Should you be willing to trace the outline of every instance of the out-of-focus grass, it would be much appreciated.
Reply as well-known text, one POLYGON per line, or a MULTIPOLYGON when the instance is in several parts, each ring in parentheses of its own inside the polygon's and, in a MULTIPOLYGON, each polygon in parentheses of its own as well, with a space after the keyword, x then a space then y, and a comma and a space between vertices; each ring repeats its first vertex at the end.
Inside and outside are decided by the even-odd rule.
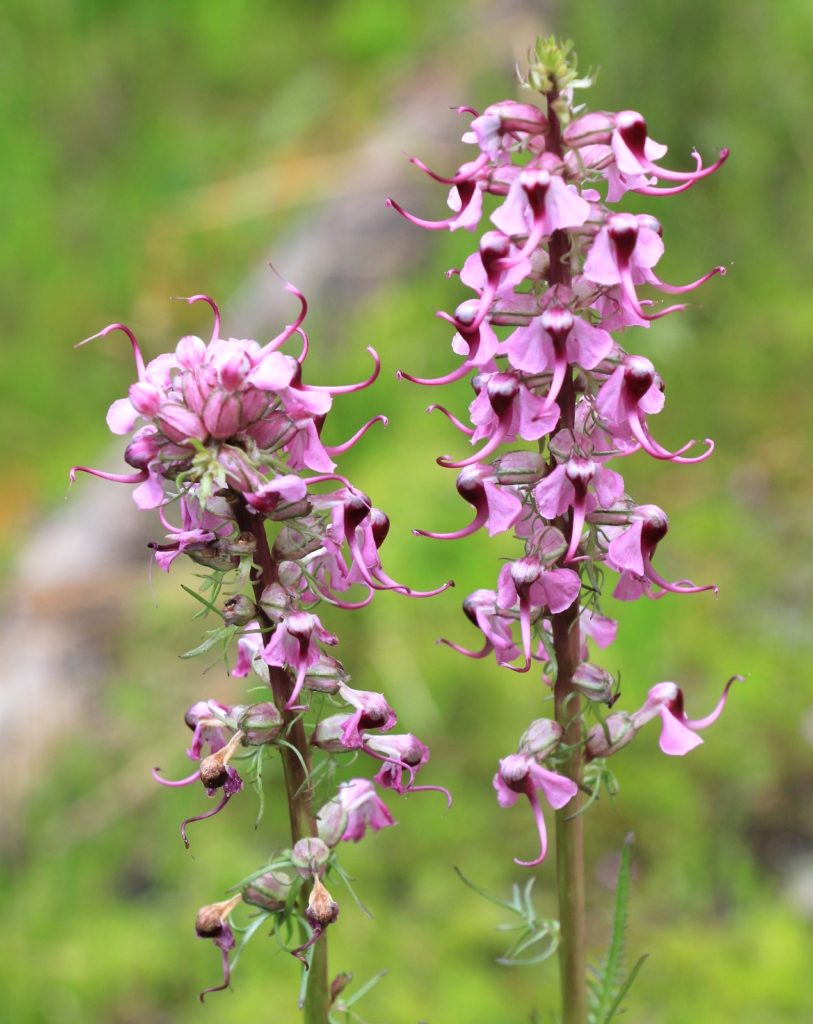
MULTIPOLYGON (((683 762, 660 756, 653 730, 616 759, 622 797, 589 815, 591 930, 599 943, 608 924, 607 856, 635 829, 638 862, 629 950, 652 953, 631 996, 630 1019, 658 1024, 809 1021, 813 1011, 805 970, 813 953, 807 907, 787 896, 788 873, 813 854, 811 752, 800 731, 812 699, 811 656, 810 295, 804 272, 811 217, 810 68, 803 51, 813 17, 805 3, 657 7, 630 0, 561 10, 556 28, 576 39, 584 64, 602 65, 592 106, 641 109, 677 167, 696 143, 706 155, 725 142, 734 154, 720 174, 673 200, 639 204, 662 218, 667 249, 662 276, 682 283, 718 262, 732 264, 728 279, 709 283, 690 310, 628 340, 657 361, 670 400, 655 429, 667 445, 707 434, 719 442, 714 460, 695 469, 630 461, 626 476, 638 500, 661 503, 673 521, 658 557, 664 575, 720 582, 721 595, 611 606, 621 619, 620 641, 601 661, 622 674, 625 704, 635 707, 653 682, 670 678, 685 686, 690 713, 703 715, 729 673, 748 673, 704 745, 683 762)), ((5 181, 0 287, 8 341, 0 349, 3 429, 12 438, 0 511, 8 534, 61 491, 63 466, 101 442, 103 409, 128 378, 126 352, 110 347, 75 355, 67 343, 132 309, 136 324, 192 325, 189 312, 155 313, 156 296, 204 291, 229 294, 295 210, 209 231, 188 231, 181 212, 190 189, 300 150, 319 152, 361 137, 396 68, 456 24, 463 5, 356 2, 282 5, 268 14, 249 4, 124 5, 40 3, 6 5, 1 97, 5 181)), ((335 437, 384 408, 392 425, 346 458, 346 471, 393 515, 385 553, 391 574, 422 587, 454 575, 459 589, 425 604, 387 594, 358 616, 325 616, 341 632, 341 653, 359 686, 386 690, 408 727, 434 745, 427 777, 452 787, 457 801, 449 814, 433 793, 391 803, 400 826, 343 853, 377 919, 369 923, 341 892, 342 917, 331 933, 333 965, 364 978, 389 965, 392 974, 364 1002, 361 1015, 372 1021, 518 1021, 555 1005, 555 967, 509 972, 496 967, 499 913, 456 882, 451 866, 502 894, 518 876, 510 857, 528 853, 532 838, 528 809, 499 810, 490 789, 490 774, 541 705, 534 683, 432 646, 436 635, 474 642, 458 601, 474 587, 492 585, 504 544, 470 540, 449 546, 410 537, 411 527, 453 528, 468 514, 432 457, 458 443, 443 421, 422 416, 426 393, 395 383, 387 371, 376 389, 338 404, 335 437)), ((17 969, 0 988, 0 1018, 16 1022, 199 1020, 194 993, 217 976, 216 952, 193 938, 193 913, 284 843, 284 817, 270 795, 268 817, 255 834, 253 797, 247 793, 215 820, 192 826, 193 857, 183 850, 176 823, 205 802, 197 790, 153 791, 139 782, 154 762, 172 774, 185 766, 183 707, 201 695, 237 699, 233 681, 175 658, 197 635, 176 574, 131 597, 135 617, 120 647, 120 670, 99 698, 87 729, 53 754, 1 879, 6 964, 29 965, 37 984, 17 969)), ((458 262, 472 239, 426 236, 427 268, 366 298, 346 325, 346 337, 375 340, 387 367, 428 373, 447 366, 448 331, 430 315, 461 294, 439 271, 458 262)), ((235 975, 235 991, 206 1011, 294 1021, 295 964, 258 935, 235 975)), ((468 99, 481 104, 512 89, 484 67, 471 97, 438 96, 438 110, 468 99)), ((550 864, 539 872, 539 905, 553 911, 550 864)), ((350 352, 329 371, 349 376, 364 360, 350 352)), ((462 384, 447 403, 461 411, 468 397, 462 384)))

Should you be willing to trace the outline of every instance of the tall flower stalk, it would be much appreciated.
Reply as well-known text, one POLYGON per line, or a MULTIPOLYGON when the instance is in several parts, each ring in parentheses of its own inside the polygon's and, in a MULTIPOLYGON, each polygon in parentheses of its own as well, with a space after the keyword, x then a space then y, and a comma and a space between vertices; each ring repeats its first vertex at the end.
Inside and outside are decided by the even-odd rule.
POLYGON ((191 826, 224 812, 250 781, 263 803, 263 770, 273 756, 281 760, 291 841, 233 887, 231 895, 199 909, 195 932, 218 947, 223 967, 223 981, 200 995, 228 987, 235 956, 260 928, 272 932, 303 966, 299 1003, 307 1024, 323 1024, 356 1001, 341 994, 350 976, 328 977, 326 930, 336 921, 340 906, 325 884, 350 883, 339 862, 340 845, 396 823, 380 793, 403 795, 443 787, 417 784, 430 751, 414 734, 394 732, 398 717, 382 693, 354 688, 342 664, 330 653, 339 642, 316 613, 323 604, 351 611, 366 606, 377 592, 392 591, 407 597, 433 596, 451 584, 421 593, 388 577, 378 554, 389 530, 388 517, 338 471, 335 461, 383 416, 375 417, 344 443, 328 444, 322 434, 335 396, 366 388, 379 375, 379 357, 370 349, 375 368, 367 381, 347 386, 317 386, 303 381, 309 343, 303 325, 308 304, 295 287, 285 286, 300 302, 299 316, 268 343, 222 337, 219 309, 211 298, 198 294, 187 301, 208 303, 215 317, 210 341, 184 336, 173 349, 146 363, 133 333, 121 323, 108 326, 95 338, 122 331, 133 347, 137 380, 110 408, 106 422, 115 435, 133 434, 123 454, 133 473, 119 474, 78 466, 72 470, 135 486, 133 497, 139 509, 156 510, 166 536, 151 545, 157 565, 166 572, 181 555, 195 563, 201 583, 197 593, 185 587, 217 624, 187 656, 222 649, 236 687, 243 678, 253 681, 251 698, 230 705, 202 696, 183 715, 193 737, 185 756, 195 764, 192 773, 175 781, 156 768, 152 776, 164 786, 190 787, 189 816, 179 825, 183 843, 205 841, 191 826), (378 772, 339 780, 357 760, 378 772), (281 351, 294 345, 296 356, 281 351))
POLYGON ((637 712, 615 711, 620 689, 610 673, 593 663, 591 647, 605 648, 614 641, 617 624, 603 613, 601 603, 607 569, 618 576, 612 594, 621 601, 714 591, 714 586, 667 580, 652 564, 657 548, 669 530, 667 515, 655 505, 637 503, 627 493, 618 465, 636 453, 674 464, 700 463, 711 455, 714 443, 690 441, 673 452, 658 441, 649 420, 664 407, 663 382, 648 356, 629 353, 616 338, 630 327, 648 329, 656 320, 685 308, 684 301, 664 303, 659 294, 684 296, 725 269, 717 266, 686 286, 666 284, 654 271, 664 251, 660 222, 654 216, 617 210, 627 192, 661 199, 691 188, 725 162, 727 150, 708 166, 695 151, 693 169, 675 172, 663 164, 667 148, 650 138, 644 117, 636 111, 590 112, 574 105, 574 91, 591 83, 578 78, 570 45, 540 38, 531 57, 525 86, 541 95, 541 104, 504 100, 479 113, 466 106, 457 111, 471 120, 463 139, 474 152, 451 176, 436 174, 414 157, 412 163, 449 188, 450 217, 428 222, 388 202, 407 219, 424 228, 475 231, 485 216, 490 224, 457 274, 471 293, 452 313, 438 314, 454 328, 452 349, 462 362, 445 375, 431 381, 402 371, 400 377, 433 388, 471 377, 470 428, 442 406, 433 404, 474 447, 473 454, 438 458, 439 464, 458 471, 457 490, 476 512, 473 522, 450 534, 415 530, 428 538, 455 539, 485 528, 491 535, 513 531, 522 551, 501 569, 495 589, 480 589, 464 600, 464 612, 483 638, 476 650, 443 641, 470 659, 492 656, 510 672, 541 674, 553 712, 530 723, 515 751, 501 760, 493 782, 501 807, 528 799, 538 835, 538 854, 516 862, 531 869, 544 861, 548 847, 543 802, 556 810, 559 961, 564 1024, 585 1024, 587 1016, 583 810, 612 777, 605 763, 650 720, 661 719, 661 750, 679 756, 703 741, 698 734, 721 714, 729 686, 712 712, 699 720, 686 717, 681 690, 673 683, 656 683, 637 712))

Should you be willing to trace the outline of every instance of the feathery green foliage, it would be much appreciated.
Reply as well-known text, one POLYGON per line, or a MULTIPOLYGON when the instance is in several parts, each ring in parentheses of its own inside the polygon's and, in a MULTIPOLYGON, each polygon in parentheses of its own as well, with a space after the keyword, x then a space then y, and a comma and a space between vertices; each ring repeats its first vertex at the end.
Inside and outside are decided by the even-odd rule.
POLYGON ((625 975, 624 964, 628 910, 631 882, 632 853, 634 838, 631 833, 626 839, 621 852, 616 888, 615 905, 609 947, 602 961, 597 967, 591 966, 591 974, 588 980, 589 1014, 589 1024, 609 1024, 619 1011, 622 1003, 645 960, 647 955, 640 957, 629 973, 625 975))

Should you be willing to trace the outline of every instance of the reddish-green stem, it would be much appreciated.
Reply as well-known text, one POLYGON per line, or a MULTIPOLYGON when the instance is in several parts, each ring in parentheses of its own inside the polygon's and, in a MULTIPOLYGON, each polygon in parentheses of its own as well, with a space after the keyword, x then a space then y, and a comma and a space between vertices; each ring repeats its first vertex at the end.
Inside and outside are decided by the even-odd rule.
MULTIPOLYGON (((271 667, 269 671, 274 703, 282 715, 285 726, 284 736, 288 745, 280 748, 288 805, 292 845, 303 838, 317 835, 317 825, 312 803, 310 751, 302 720, 285 709, 293 689, 294 681, 284 669, 271 667)), ((327 938, 324 934, 314 945, 303 1012, 304 1024, 327 1024, 330 993, 328 978, 327 938)), ((278 567, 270 550, 263 519, 248 512, 239 495, 235 495, 236 520, 242 532, 252 533, 256 541, 255 562, 260 571, 252 583, 258 607, 263 590, 269 585, 278 581, 278 567)), ((273 629, 273 624, 260 610, 258 617, 265 636, 273 629)), ((301 909, 304 913, 307 897, 303 894, 301 909)))
MULTIPOLYGON (((556 862, 560 933, 559 957, 562 1012, 562 1024, 587 1024, 586 973, 586 937, 583 815, 579 814, 582 798, 580 789, 567 806, 556 812, 556 862)), ((553 638, 557 669, 554 691, 556 721, 564 728, 563 742, 570 750, 567 760, 559 770, 581 787, 583 772, 581 701, 578 691, 573 688, 573 675, 580 662, 579 598, 568 609, 552 617, 553 638)), ((569 258, 570 239, 565 231, 555 231, 550 239, 548 283, 568 285, 572 282, 569 258)), ((558 398, 561 414, 559 429, 574 428, 575 396, 572 372, 567 373, 558 398)), ((557 92, 547 94, 549 122, 548 150, 561 156, 562 146, 559 121, 554 109, 557 92)), ((572 526, 569 514, 561 525, 567 537, 572 526)))

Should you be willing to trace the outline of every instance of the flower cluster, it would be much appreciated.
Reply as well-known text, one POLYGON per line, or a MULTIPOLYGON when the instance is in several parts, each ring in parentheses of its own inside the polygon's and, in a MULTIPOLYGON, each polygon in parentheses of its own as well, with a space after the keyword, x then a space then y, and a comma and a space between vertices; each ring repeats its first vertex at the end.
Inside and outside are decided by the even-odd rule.
POLYGON ((710 440, 669 450, 658 439, 652 420, 664 407, 664 383, 648 356, 628 352, 613 335, 632 327, 648 329, 654 321, 686 307, 681 302, 664 305, 657 294, 684 295, 726 269, 717 266, 686 286, 667 285, 654 270, 665 250, 657 217, 614 208, 628 192, 657 199, 690 189, 725 162, 727 150, 708 166, 695 151, 693 168, 678 172, 663 165, 667 148, 651 139, 643 115, 634 111, 589 113, 573 106, 573 89, 582 83, 559 64, 554 44, 541 43, 529 79, 543 93, 543 106, 506 100, 479 112, 465 106, 457 112, 472 120, 462 139, 474 152, 451 176, 437 175, 414 157, 411 163, 449 188, 450 217, 433 223, 414 216, 390 199, 390 205, 410 221, 425 228, 474 231, 486 220, 478 245, 455 274, 470 292, 451 314, 438 313, 454 330, 452 349, 460 364, 439 379, 399 376, 425 386, 442 386, 470 375, 474 398, 469 405, 470 427, 441 405, 435 405, 476 450, 471 454, 438 458, 441 465, 458 470, 457 491, 476 511, 472 522, 451 533, 416 530, 422 536, 453 540, 484 528, 492 535, 513 531, 523 546, 522 554, 503 566, 494 589, 476 590, 462 604, 466 615, 482 636, 482 646, 472 650, 443 641, 471 659, 494 655, 499 665, 524 674, 536 663, 555 695, 556 719, 538 719, 522 739, 518 752, 502 759, 494 783, 500 805, 509 806, 523 793, 530 801, 540 833, 540 854, 527 864, 537 864, 545 856, 546 840, 538 792, 556 809, 575 798, 585 763, 618 750, 651 718, 662 718, 662 750, 681 755, 702 741, 695 733, 718 717, 726 696, 708 719, 686 719, 681 692, 672 682, 655 685, 639 712, 602 717, 601 704, 611 707, 619 696, 613 676, 592 662, 587 638, 600 649, 614 642, 617 624, 601 612, 600 597, 606 569, 617 575, 613 596, 624 601, 717 589, 663 576, 652 563, 670 525, 666 513, 654 504, 639 504, 627 494, 619 461, 639 452, 661 461, 683 464, 704 461, 714 450, 710 440), (585 702, 599 722, 588 731, 582 711, 585 702))
MULTIPOLYGON (((380 549, 390 528, 387 516, 336 470, 335 457, 349 449, 381 416, 375 417, 343 444, 326 444, 321 435, 335 395, 357 391, 373 383, 381 366, 373 349, 374 373, 360 384, 327 387, 303 382, 308 339, 302 325, 308 306, 294 286, 285 286, 300 302, 299 316, 269 343, 221 337, 219 311, 212 299, 197 294, 186 301, 208 303, 215 316, 209 343, 194 335, 181 338, 174 350, 145 363, 135 337, 123 324, 113 324, 94 338, 119 330, 131 340, 138 379, 110 408, 107 421, 114 434, 132 434, 124 455, 132 474, 113 474, 79 465, 72 470, 135 485, 133 498, 140 509, 157 509, 166 537, 151 546, 158 566, 166 571, 182 553, 208 570, 199 599, 223 620, 191 654, 222 645, 231 652, 231 677, 249 677, 268 688, 265 700, 231 706, 209 698, 196 701, 184 715, 193 737, 186 753, 196 770, 175 782, 154 770, 154 778, 165 786, 200 786, 215 806, 183 820, 180 833, 188 847, 187 826, 218 814, 243 789, 246 779, 260 787, 263 762, 274 751, 282 758, 292 824, 292 844, 242 886, 242 899, 273 916, 277 927, 294 915, 309 939, 292 952, 302 960, 339 911, 320 879, 335 867, 337 846, 395 823, 378 790, 405 794, 440 787, 415 784, 430 755, 427 746, 411 733, 394 733, 398 718, 383 694, 351 687, 349 674, 330 652, 339 642, 316 613, 321 604, 352 610, 367 605, 376 591, 390 590, 409 597, 431 596, 444 590, 417 591, 392 579, 381 566, 380 549), (313 804, 319 759, 334 759, 364 755, 377 770, 373 781, 363 776, 342 782, 317 813, 313 804), (295 357, 280 350, 292 338, 300 351, 295 357)), ((228 983, 228 952, 236 944, 228 918, 238 903, 233 899, 201 910, 197 934, 213 939, 224 957, 224 988, 228 983)))

